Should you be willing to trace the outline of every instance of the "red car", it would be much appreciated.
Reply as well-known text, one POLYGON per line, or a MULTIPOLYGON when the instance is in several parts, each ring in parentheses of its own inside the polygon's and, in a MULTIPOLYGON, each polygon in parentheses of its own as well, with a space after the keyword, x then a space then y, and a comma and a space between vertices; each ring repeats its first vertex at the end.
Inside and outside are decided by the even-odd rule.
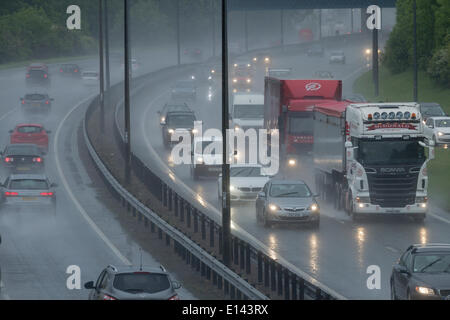
POLYGON ((29 144, 35 144, 43 150, 48 152, 48 134, 52 131, 45 130, 43 126, 39 124, 18 124, 14 130, 9 130, 10 136, 10 144, 18 144, 22 143, 29 144))

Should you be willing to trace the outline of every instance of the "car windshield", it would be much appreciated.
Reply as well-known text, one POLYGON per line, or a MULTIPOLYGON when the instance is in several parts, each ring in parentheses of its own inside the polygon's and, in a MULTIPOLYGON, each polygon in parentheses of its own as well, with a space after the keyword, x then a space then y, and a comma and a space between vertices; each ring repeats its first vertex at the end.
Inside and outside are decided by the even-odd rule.
POLYGON ((436 120, 435 123, 436 123, 436 127, 450 127, 450 120, 436 120))
POLYGON ((450 273, 450 252, 445 252, 443 253, 424 253, 416 254, 414 258, 413 265, 413 272, 424 273, 450 273))
POLYGON ((424 148, 419 145, 418 141, 413 140, 409 141, 399 140, 390 140, 369 141, 359 140, 359 146, 356 150, 358 160, 363 166, 372 165, 421 165, 425 160, 425 155, 424 148))
POLYGON ((261 173, 261 168, 259 167, 233 167, 231 168, 230 169, 230 176, 233 177, 260 177, 264 176, 261 173))
POLYGON ((9 189, 26 190, 35 190, 48 189, 48 184, 46 180, 38 179, 19 179, 15 180, 11 180, 9 185, 9 189))
POLYGON ((33 145, 24 145, 18 144, 16 145, 12 145, 8 146, 6 151, 5 154, 14 155, 35 155, 39 154, 37 147, 33 145))
POLYGON ((433 116, 445 116, 445 114, 440 106, 436 105, 432 105, 434 106, 422 106, 421 109, 422 114, 428 117, 433 116))
POLYGON ((301 112, 303 113, 293 114, 295 113, 290 113, 289 120, 289 126, 288 131, 290 134, 299 135, 312 135, 313 131, 313 123, 312 119, 313 113, 311 112, 301 112))
POLYGON ((42 77, 47 73, 43 70, 39 70, 31 69, 29 72, 30 75, 34 77, 42 77))
POLYGON ((219 139, 219 141, 205 141, 197 142, 195 146, 195 153, 200 153, 213 155, 218 154, 222 154, 222 143, 219 139))
POLYGON ((17 130, 20 133, 40 133, 42 130, 42 128, 37 126, 20 126, 22 127, 18 127, 17 130))
POLYGON ((234 105, 234 117, 238 119, 263 119, 264 117, 264 105, 260 104, 256 104, 252 105, 234 105))
POLYGON ((271 187, 270 192, 270 196, 275 198, 280 197, 286 197, 299 198, 311 197, 311 193, 307 185, 303 184, 273 184, 271 187))
POLYGON ((143 272, 138 272, 136 273, 129 273, 117 274, 114 279, 113 287, 119 290, 131 293, 156 293, 170 288, 170 282, 167 275, 163 274, 143 272))
POLYGON ((167 122, 168 126, 172 127, 185 128, 193 128, 195 119, 196 118, 192 115, 171 115, 167 118, 167 122))
POLYGON ((25 94, 25 99, 28 100, 42 100, 46 98, 46 96, 41 94, 27 94, 26 96, 25 94))
POLYGON ((190 89, 188 88, 192 89, 194 88, 194 84, 190 81, 177 81, 175 85, 176 88, 185 88, 190 89))

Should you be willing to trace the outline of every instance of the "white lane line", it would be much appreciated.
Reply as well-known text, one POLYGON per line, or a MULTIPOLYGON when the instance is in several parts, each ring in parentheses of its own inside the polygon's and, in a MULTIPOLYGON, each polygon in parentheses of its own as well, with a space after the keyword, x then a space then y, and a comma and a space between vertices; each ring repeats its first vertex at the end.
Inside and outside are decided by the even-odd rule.
POLYGON ((389 246, 385 246, 386 249, 392 252, 396 253, 400 252, 398 250, 389 246))
POLYGON ((7 117, 11 114, 17 110, 15 109, 13 109, 4 114, 0 117, 0 121, 1 121, 7 117))
POLYGON ((448 224, 450 224, 450 220, 449 220, 438 215, 430 212, 426 215, 432 216, 432 217, 448 224))
POLYGON ((62 120, 59 125, 56 131, 54 141, 54 155, 58 172, 61 178, 61 180, 67 193, 77 208, 79 212, 93 230, 104 242, 123 263, 127 265, 131 265, 131 262, 124 256, 120 252, 97 226, 84 209, 74 195, 71 190, 64 175, 58 155, 58 144, 59 136, 61 129, 68 118, 72 113, 86 102, 98 94, 95 93, 81 101, 70 110, 62 120))

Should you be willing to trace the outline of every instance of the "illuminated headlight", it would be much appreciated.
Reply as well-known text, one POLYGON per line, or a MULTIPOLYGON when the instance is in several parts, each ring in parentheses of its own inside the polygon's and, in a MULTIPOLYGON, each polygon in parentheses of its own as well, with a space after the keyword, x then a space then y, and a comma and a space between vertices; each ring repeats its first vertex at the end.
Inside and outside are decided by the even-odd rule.
POLYGON ((204 161, 203 157, 197 157, 197 163, 203 163, 204 161))
POLYGON ((251 79, 249 78, 245 80, 247 81, 245 82, 250 83, 251 81, 251 79))
POLYGON ((232 66, 236 67, 239 65, 235 64, 232 66))
POLYGON ((253 60, 255 62, 257 62, 258 58, 257 60, 257 57, 254 57, 253 60))
POLYGON ((434 295, 435 293, 433 289, 426 287, 418 286, 415 288, 416 292, 417 292, 424 295, 434 295))
POLYGON ((371 49, 366 49, 365 52, 367 55, 371 54, 371 49))
POLYGON ((266 57, 265 57, 264 61, 266 62, 270 62, 270 58, 266 57))
POLYGON ((235 131, 239 131, 240 128, 237 124, 234 128, 235 131))
POLYGON ((229 188, 230 192, 231 192, 235 190, 235 187, 232 185, 231 184, 229 188))
POLYGON ((213 70, 212 68, 211 73, 213 73, 214 75, 215 71, 214 68, 213 70))
POLYGON ((233 93, 236 93, 237 91, 238 90, 234 88, 233 91, 233 93))
POLYGON ((246 64, 248 65, 246 66, 250 68, 251 66, 251 64, 246 64))
POLYGON ((161 117, 161 123, 164 123, 165 121, 165 117, 161 117))
POLYGON ((311 204, 308 208, 308 210, 312 211, 313 212, 318 212, 319 207, 318 206, 318 205, 314 203, 315 204, 311 204))
POLYGON ((195 80, 195 76, 193 74, 191 77, 192 80, 195 80))
POLYGON ((237 83, 237 79, 235 78, 231 81, 233 81, 233 83, 237 83))
POLYGON ((208 76, 208 80, 212 80, 212 76, 208 76))
POLYGON ((269 207, 270 211, 275 212, 280 210, 279 206, 278 206, 274 204, 269 204, 268 209, 269 207))
POLYGON ((288 161, 288 165, 291 166, 295 166, 296 164, 296 160, 294 159, 289 159, 288 161))
POLYGON ((445 134, 442 132, 438 132, 438 134, 437 132, 438 136, 443 136, 445 134))
POLYGON ((363 203, 359 203, 358 207, 359 205, 359 208, 363 208, 364 206, 364 204, 363 203))
POLYGON ((198 133, 198 130, 196 129, 192 129, 192 133, 194 134, 198 133))
POLYGON ((174 132, 174 130, 172 129, 168 129, 168 133, 171 134, 175 133, 174 132))

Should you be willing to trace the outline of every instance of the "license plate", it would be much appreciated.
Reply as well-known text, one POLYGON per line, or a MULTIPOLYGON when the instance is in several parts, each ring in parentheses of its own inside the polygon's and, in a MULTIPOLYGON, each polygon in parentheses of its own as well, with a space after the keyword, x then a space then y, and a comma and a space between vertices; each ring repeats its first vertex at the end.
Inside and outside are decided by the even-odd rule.
POLYGON ((17 167, 16 169, 19 171, 26 171, 30 169, 29 167, 17 167))
POLYGON ((39 106, 42 104, 38 103, 33 103, 32 106, 39 106))
POLYGON ((400 213, 400 210, 396 209, 389 209, 385 211, 388 213, 400 213))
POLYGON ((37 200, 37 197, 22 197, 22 200, 26 201, 30 201, 37 200))

